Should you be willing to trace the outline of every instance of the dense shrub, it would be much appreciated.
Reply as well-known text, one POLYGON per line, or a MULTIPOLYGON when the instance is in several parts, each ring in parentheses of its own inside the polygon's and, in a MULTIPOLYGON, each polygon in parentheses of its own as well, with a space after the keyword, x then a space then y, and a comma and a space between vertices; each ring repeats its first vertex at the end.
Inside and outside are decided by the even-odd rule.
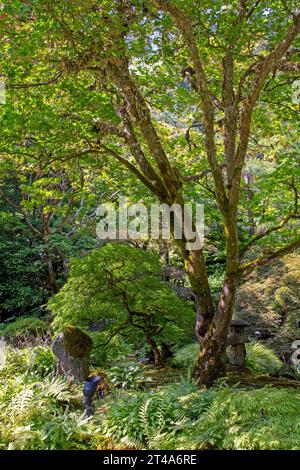
POLYGON ((192 368, 196 361, 197 357, 199 353, 199 344, 197 343, 191 343, 181 348, 175 352, 174 356, 170 362, 174 367, 182 368, 186 369, 188 368, 192 368))
POLYGON ((46 321, 41 319, 34 316, 30 316, 26 317, 22 317, 12 321, 0 324, 0 336, 4 337, 4 339, 10 343, 20 347, 28 346, 34 344, 43 343, 47 335, 49 335, 49 325, 46 321))
POLYGON ((276 375, 279 371, 283 365, 281 361, 274 352, 262 343, 251 343, 246 346, 247 353, 246 360, 246 366, 255 372, 255 373, 264 374, 276 375))
POLYGON ((98 334, 103 337, 103 342, 119 333, 127 338, 129 343, 134 345, 138 350, 150 338, 156 342, 158 347, 162 342, 182 345, 188 340, 194 324, 194 310, 191 302, 179 299, 173 291, 168 283, 163 281, 159 257, 157 253, 149 250, 145 251, 128 245, 124 243, 109 243, 94 250, 84 257, 72 260, 68 280, 60 292, 51 298, 49 302, 49 307, 54 316, 53 326, 56 331, 61 331, 69 324, 73 324, 88 332, 91 323, 103 322, 106 330, 98 334))

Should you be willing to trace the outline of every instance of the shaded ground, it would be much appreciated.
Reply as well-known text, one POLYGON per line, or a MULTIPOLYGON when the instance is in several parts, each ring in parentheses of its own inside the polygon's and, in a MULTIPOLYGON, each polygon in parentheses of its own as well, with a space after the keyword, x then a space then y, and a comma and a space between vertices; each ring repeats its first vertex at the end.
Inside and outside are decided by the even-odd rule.
POLYGON ((264 343, 273 349, 279 356, 289 357, 292 352, 292 345, 293 341, 300 338, 300 255, 295 254, 281 260, 275 261, 272 265, 260 268, 250 276, 240 287, 237 298, 237 312, 239 316, 250 323, 249 331, 250 336, 257 340, 261 339, 264 343))

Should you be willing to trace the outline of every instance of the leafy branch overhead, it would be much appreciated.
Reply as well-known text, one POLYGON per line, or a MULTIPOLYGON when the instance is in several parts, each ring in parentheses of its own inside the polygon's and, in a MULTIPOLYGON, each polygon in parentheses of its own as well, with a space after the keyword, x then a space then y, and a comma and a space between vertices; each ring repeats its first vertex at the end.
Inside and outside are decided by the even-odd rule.
MULTIPOLYGON (((68 256, 97 245, 92 225, 96 223, 96 207, 102 194, 114 204, 120 191, 129 194, 132 202, 177 204, 183 209, 185 202, 205 203, 206 229, 204 249, 193 250, 187 247, 186 234, 171 243, 188 278, 196 308, 195 335, 202 348, 193 373, 200 382, 210 385, 225 372, 224 352, 239 283, 257 268, 299 249, 299 119, 299 105, 293 97, 299 73, 299 43, 300 15, 294 1, 287 0, 283 2, 246 0, 222 1, 112 0, 99 3, 75 0, 56 2, 35 0, 26 5, 10 0, 1 9, 1 72, 7 84, 7 100, 1 111, 1 130, 2 200, 9 214, 18 215, 22 221, 22 237, 31 231, 39 254, 48 271, 45 279, 36 281, 48 292, 58 292, 68 274, 68 256), (210 270, 215 259, 222 261, 222 285, 215 293, 210 270), (15 181, 8 181, 4 175, 9 168, 15 181), (55 241, 57 236, 65 242, 62 250, 55 241), (53 185, 51 178, 62 180, 60 187, 53 185)), ((118 302, 125 316, 113 332, 119 332, 129 325, 136 326, 143 331, 149 321, 147 308, 129 306, 128 287, 123 289, 108 269, 103 275, 113 296, 118 291, 118 302)))

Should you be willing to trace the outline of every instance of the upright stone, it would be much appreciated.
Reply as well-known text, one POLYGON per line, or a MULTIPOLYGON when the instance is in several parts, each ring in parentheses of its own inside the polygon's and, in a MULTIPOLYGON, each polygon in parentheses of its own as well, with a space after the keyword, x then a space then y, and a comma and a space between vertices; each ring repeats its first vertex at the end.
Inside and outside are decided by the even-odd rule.
POLYGON ((55 338, 52 347, 53 352, 58 361, 58 372, 71 380, 80 381, 86 380, 89 375, 89 358, 92 347, 92 341, 89 336, 76 327, 68 326, 64 331, 55 338))

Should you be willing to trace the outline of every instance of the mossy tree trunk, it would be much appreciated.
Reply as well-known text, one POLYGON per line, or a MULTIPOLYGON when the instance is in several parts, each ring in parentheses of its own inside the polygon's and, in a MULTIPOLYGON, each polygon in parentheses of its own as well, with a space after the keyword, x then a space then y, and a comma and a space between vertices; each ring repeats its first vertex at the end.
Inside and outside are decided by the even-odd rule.
POLYGON ((161 353, 154 339, 148 336, 146 336, 146 341, 149 345, 151 349, 154 359, 154 366, 157 367, 161 367, 163 366, 163 362, 161 353))

